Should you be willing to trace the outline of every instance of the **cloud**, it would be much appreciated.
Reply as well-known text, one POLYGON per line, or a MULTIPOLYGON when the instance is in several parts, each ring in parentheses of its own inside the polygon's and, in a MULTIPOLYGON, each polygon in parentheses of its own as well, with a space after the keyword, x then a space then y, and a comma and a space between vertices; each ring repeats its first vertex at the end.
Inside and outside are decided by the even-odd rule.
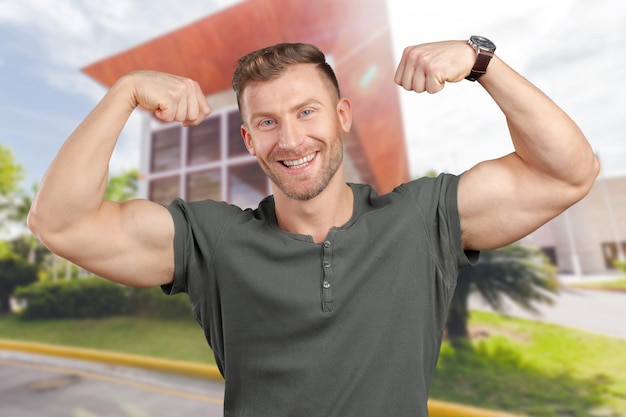
MULTIPOLYGON (((218 0, 201 2, 189 0, 162 0, 154 2, 116 2, 113 7, 110 2, 84 0, 0 0, 0 31, 7 31, 9 35, 0 50, 11 57, 11 72, 30 84, 39 80, 43 85, 35 87, 44 95, 48 89, 62 94, 76 96, 76 101, 85 96, 94 106, 102 97, 106 90, 90 78, 80 72, 80 68, 173 30, 237 2, 236 0, 218 0)), ((51 108, 45 113, 17 107, 15 101, 5 97, 7 107, 25 117, 29 111, 38 125, 48 126, 48 138, 39 133, 30 135, 33 141, 47 142, 47 146, 54 149, 49 141, 63 141, 62 135, 67 129, 59 126, 59 121, 75 118, 77 113, 65 115, 71 111, 61 108, 51 108)), ((136 167, 138 163, 140 122, 138 117, 132 116, 128 122, 122 134, 111 163, 112 171, 136 167)), ((14 143, 15 148, 28 146, 23 143, 14 143)), ((6 136, 13 137, 13 132, 8 132, 6 136)))
MULTIPOLYGON (((573 0, 550 2, 535 0, 516 2, 514 8, 507 2, 488 0, 478 8, 466 2, 448 1, 433 3, 401 2, 393 0, 390 4, 395 49, 401 53, 402 48, 411 44, 439 39, 462 38, 474 34, 482 34, 493 39, 498 46, 497 54, 548 94, 581 126, 594 148, 623 156, 626 152, 623 134, 626 130, 626 119, 622 114, 626 104, 626 55, 622 52, 626 40, 626 4, 605 0, 598 0, 592 3, 573 0)), ((430 96, 401 93, 411 168, 414 175, 420 175, 431 169, 459 172, 482 160, 498 156, 511 150, 504 120, 501 113, 479 87, 460 84, 446 87, 443 92, 430 96)), ((605 172, 614 175, 626 173, 625 165, 618 158, 606 157, 605 172)))

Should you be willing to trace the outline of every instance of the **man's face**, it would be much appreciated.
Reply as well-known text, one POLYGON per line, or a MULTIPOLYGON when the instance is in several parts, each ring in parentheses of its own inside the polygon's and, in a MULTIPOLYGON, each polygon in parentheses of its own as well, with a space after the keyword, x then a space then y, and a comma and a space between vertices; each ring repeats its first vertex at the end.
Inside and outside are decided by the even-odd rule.
POLYGON ((329 84, 312 64, 299 64, 291 67, 278 79, 262 82, 254 82, 245 88, 241 98, 242 115, 243 119, 242 134, 246 146, 251 154, 256 156, 261 167, 275 186, 291 199, 307 200, 315 197, 325 189, 341 165, 343 156, 341 134, 350 130, 351 118, 350 103, 344 99, 339 100, 329 84))

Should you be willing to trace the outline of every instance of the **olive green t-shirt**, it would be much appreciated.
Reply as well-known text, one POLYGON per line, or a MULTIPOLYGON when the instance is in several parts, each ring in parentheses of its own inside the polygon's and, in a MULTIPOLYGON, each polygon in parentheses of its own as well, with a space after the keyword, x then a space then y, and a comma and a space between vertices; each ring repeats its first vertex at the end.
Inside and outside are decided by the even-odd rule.
POLYGON ((352 218, 345 224, 331 229, 323 242, 315 243, 310 236, 284 232, 277 226, 272 196, 265 198, 256 210, 242 210, 236 206, 214 201, 186 202, 177 199, 169 207, 175 226, 175 274, 173 283, 163 288, 166 293, 188 292, 195 317, 203 329, 225 380, 224 416, 232 417, 426 417, 429 390, 438 357, 447 313, 460 268, 473 262, 462 249, 457 200, 458 176, 445 174, 435 178, 423 178, 400 186, 390 193, 379 197, 370 186, 350 184, 355 198, 352 218))

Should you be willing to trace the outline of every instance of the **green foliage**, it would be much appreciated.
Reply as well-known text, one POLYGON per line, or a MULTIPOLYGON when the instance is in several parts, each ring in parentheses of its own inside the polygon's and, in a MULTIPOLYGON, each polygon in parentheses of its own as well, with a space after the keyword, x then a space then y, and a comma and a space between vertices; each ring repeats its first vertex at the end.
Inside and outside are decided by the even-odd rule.
POLYGON ((158 287, 150 288, 132 288, 116 284, 98 277, 91 277, 68 280, 39 282, 17 289, 14 295, 22 300, 26 301, 26 307, 20 316, 24 319, 42 319, 65 318, 77 319, 88 318, 98 318, 125 315, 150 316, 167 318, 172 317, 191 317, 191 309, 187 297, 168 297, 158 287))
POLYGON ((616 261, 615 264, 615 266, 618 270, 619 271, 625 275, 626 275, 626 261, 616 261))
POLYGON ((105 192, 104 199, 107 200, 119 202, 126 201, 136 197, 138 190, 138 185, 139 173, 137 169, 131 169, 120 174, 109 178, 107 188, 105 192))
POLYGON ((21 287, 16 290, 15 297, 27 301, 27 305, 21 316, 26 319, 65 318, 92 318, 107 317, 120 314, 124 306, 125 288, 119 285, 97 278, 87 278, 78 280, 37 282, 26 287, 21 287))
POLYGON ((447 342, 443 344, 431 391, 431 398, 535 417, 584 417, 597 416, 618 417, 626 414, 626 341, 530 320, 511 319, 492 313, 473 311, 471 321, 472 327, 479 329, 482 337, 454 346, 447 342))
POLYGON ((11 149, 0 145, 0 232, 5 232, 8 230, 6 226, 11 222, 15 221, 15 217, 22 200, 22 193, 20 187, 20 183, 24 178, 24 172, 22 166, 15 161, 11 149))
POLYGON ((446 327, 448 337, 452 339, 463 339, 469 336, 467 321, 469 315, 468 306, 468 300, 471 293, 476 291, 495 311, 502 311, 506 299, 529 311, 536 311, 535 303, 552 303, 551 294, 558 292, 558 282, 556 276, 556 269, 539 248, 525 244, 517 243, 498 249, 490 251, 483 251, 478 262, 475 266, 463 269, 459 275, 455 292, 452 302, 446 327))
POLYGON ((548 294, 558 292, 558 282, 556 278, 556 269, 543 254, 540 249, 530 245, 520 244, 513 244, 497 250, 483 252, 477 265, 462 272, 459 278, 471 281, 476 289, 489 305, 497 311, 502 311, 504 295, 526 310, 535 311, 534 302, 550 303, 552 299, 548 294))
MULTIPOLYGON (((134 354, 145 356, 215 364, 213 355, 201 328, 193 318, 170 319, 135 316, 122 316, 98 319, 63 319, 23 320, 15 316, 0 317, 0 337, 6 339, 84 348, 134 354)), ((186 298, 179 294, 171 298, 186 298)))
POLYGON ((6 196, 17 190, 20 182, 24 179, 24 172, 22 166, 16 162, 11 149, 0 145, 0 196, 6 196))
POLYGON ((4 255, 0 257, 0 315, 10 313, 10 298, 13 292, 16 287, 29 284, 37 280, 37 266, 30 264, 20 257, 8 252, 3 251, 4 255))

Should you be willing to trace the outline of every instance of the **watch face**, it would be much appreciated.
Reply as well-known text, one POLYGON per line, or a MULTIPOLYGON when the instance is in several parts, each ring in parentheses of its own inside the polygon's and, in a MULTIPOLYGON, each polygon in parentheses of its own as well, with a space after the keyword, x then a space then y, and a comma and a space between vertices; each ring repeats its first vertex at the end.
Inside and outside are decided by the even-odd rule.
POLYGON ((473 36, 469 39, 481 49, 484 49, 493 52, 495 51, 496 47, 494 43, 488 39, 482 36, 479 36, 475 35, 473 36))

